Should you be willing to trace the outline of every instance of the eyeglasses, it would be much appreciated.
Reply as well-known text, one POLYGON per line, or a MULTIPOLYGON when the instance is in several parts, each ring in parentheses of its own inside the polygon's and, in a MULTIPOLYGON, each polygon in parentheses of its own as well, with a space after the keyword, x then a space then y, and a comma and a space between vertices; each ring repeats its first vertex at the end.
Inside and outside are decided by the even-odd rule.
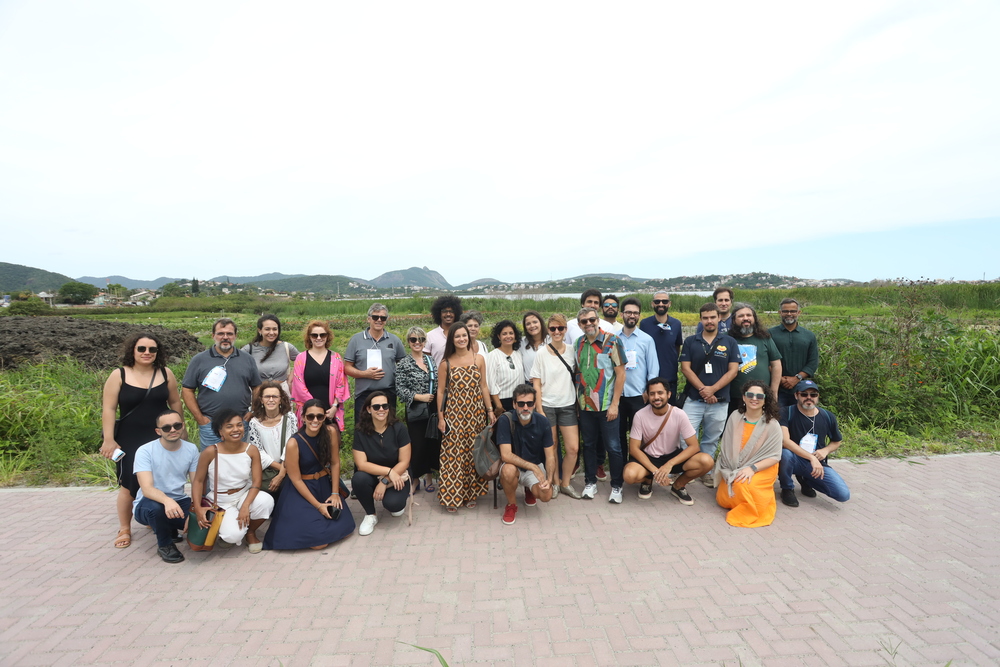
POLYGON ((148 349, 148 353, 155 354, 159 351, 157 346, 148 346, 150 347, 140 345, 136 347, 136 351, 140 353, 145 353, 148 349))
POLYGON ((328 334, 326 333, 310 333, 310 338, 321 340, 326 338, 328 334))
POLYGON ((750 392, 749 391, 744 393, 744 396, 749 399, 762 400, 766 399, 766 395, 762 393, 750 392))
POLYGON ((277 396, 267 395, 262 397, 263 402, 264 401, 279 401, 281 396, 277 396))
POLYGON ((231 332, 217 332, 213 334, 213 336, 223 338, 233 338, 237 335, 236 334, 231 332))
POLYGON ((321 414, 314 413, 310 413, 303 416, 304 420, 308 422, 318 421, 322 421, 326 419, 325 413, 321 414))
POLYGON ((386 410, 390 409, 388 403, 382 403, 378 404, 371 404, 370 406, 373 411, 377 410, 378 411, 386 410))
POLYGON ((800 395, 807 398, 818 398, 819 394, 818 392, 813 391, 809 391, 807 392, 799 392, 799 396, 800 395))
POLYGON ((631 311, 625 311, 624 310, 623 315, 628 316, 638 316, 640 315, 640 311, 633 311, 629 310, 631 311))
POLYGON ((383 322, 387 321, 388 317, 388 315, 372 315, 370 316, 373 321, 378 321, 383 322))
POLYGON ((655 305, 669 304, 672 301, 669 299, 655 299, 651 302, 655 305))
POLYGON ((593 324, 597 322, 598 322, 598 318, 594 317, 590 318, 584 319, 579 319, 579 323, 584 325, 589 324, 593 324))
POLYGON ((780 310, 780 313, 786 315, 795 314, 799 313, 799 310, 795 309, 797 310, 780 310))
POLYGON ((410 344, 414 344, 419 342, 422 343, 426 341, 426 337, 409 337, 408 340, 410 344))
POLYGON ((533 401, 517 401, 515 402, 517 407, 521 408, 522 407, 533 407, 535 403, 535 401, 531 400, 533 401))
POLYGON ((168 433, 172 431, 181 431, 184 427, 184 423, 179 422, 172 424, 165 424, 157 428, 165 433, 168 433))
POLYGON ((549 326, 548 329, 551 332, 563 332, 565 331, 567 327, 565 326, 549 326))

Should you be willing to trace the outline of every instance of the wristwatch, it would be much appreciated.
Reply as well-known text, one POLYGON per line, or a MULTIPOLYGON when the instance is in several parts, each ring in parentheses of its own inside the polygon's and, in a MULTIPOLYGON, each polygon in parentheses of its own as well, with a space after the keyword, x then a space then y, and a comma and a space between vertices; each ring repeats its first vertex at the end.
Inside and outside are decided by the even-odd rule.
POLYGON ((380 479, 380 481, 383 485, 387 486, 391 484, 391 482, 388 477, 389 476, 385 476, 380 479))
POLYGON ((758 470, 755 464, 751 464, 749 467, 753 470, 754 473, 758 472, 758 470))

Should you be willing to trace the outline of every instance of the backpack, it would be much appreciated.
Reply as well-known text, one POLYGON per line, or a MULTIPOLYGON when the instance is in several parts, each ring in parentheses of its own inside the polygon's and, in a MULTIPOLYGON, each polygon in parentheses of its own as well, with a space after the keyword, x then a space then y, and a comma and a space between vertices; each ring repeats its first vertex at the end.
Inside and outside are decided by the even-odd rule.
MULTIPOLYGON (((482 478, 488 481, 494 480, 498 477, 501 464, 501 459, 499 449, 495 442, 495 437, 497 422, 492 426, 488 426, 480 433, 476 437, 473 443, 472 450, 473 458, 477 474, 482 478)), ((514 424, 511 420, 511 430, 513 434, 514 424)), ((509 413, 503 413, 506 417, 510 419, 509 413)))

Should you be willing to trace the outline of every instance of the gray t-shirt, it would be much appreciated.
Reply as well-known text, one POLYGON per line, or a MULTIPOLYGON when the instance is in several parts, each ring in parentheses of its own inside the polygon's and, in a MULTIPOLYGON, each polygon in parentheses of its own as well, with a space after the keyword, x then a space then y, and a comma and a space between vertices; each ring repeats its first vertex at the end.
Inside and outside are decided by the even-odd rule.
MULTIPOLYGON (((134 472, 152 472, 154 487, 175 501, 185 499, 184 487, 189 475, 196 471, 199 457, 198 447, 192 443, 181 440, 179 448, 175 451, 167 450, 158 439, 141 446, 136 452, 133 467, 134 472)), ((133 511, 144 496, 140 487, 133 504, 133 511)))
POLYGON ((296 347, 284 341, 277 341, 275 350, 267 360, 263 360, 269 348, 256 344, 252 345, 248 344, 239 349, 243 352, 249 352, 256 362, 262 381, 286 382, 289 374, 289 366, 299 353, 296 347))
POLYGON ((228 359, 219 354, 213 345, 207 350, 194 356, 189 363, 182 382, 182 387, 197 391, 197 401, 199 408, 206 416, 211 417, 223 408, 229 408, 243 414, 249 410, 252 396, 252 388, 261 384, 260 374, 253 358, 244 352, 235 349, 228 359), (203 386, 202 383, 212 369, 225 364, 227 375, 226 379, 218 392, 203 386))
POLYGON ((357 370, 368 370, 367 359, 369 349, 379 349, 381 353, 384 376, 378 380, 363 378, 355 378, 355 395, 374 390, 388 390, 395 391, 395 364, 407 354, 401 339, 387 331, 383 331, 382 337, 377 341, 372 338, 369 328, 352 336, 349 342, 343 360, 352 362, 357 370))

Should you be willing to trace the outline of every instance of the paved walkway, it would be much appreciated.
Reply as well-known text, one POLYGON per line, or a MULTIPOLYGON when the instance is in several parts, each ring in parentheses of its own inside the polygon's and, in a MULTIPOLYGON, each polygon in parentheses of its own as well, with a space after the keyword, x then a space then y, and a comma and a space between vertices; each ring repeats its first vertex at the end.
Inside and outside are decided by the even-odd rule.
POLYGON ((252 557, 244 547, 188 556, 183 565, 165 565, 156 556, 153 534, 138 526, 132 548, 115 550, 114 495, 87 489, 0 490, 7 537, 0 550, 0 665, 344 665, 437 665, 434 656, 395 642, 399 640, 439 649, 452 665, 734 665, 1000 665, 1000 512, 998 494, 1000 456, 977 454, 908 461, 834 462, 852 488, 852 501, 841 506, 821 497, 792 510, 780 505, 774 526, 757 530, 729 528, 709 489, 692 483, 695 507, 683 507, 658 488, 650 501, 638 501, 631 487, 622 506, 608 505, 606 483, 597 501, 558 500, 537 509, 520 508, 516 525, 504 526, 489 502, 451 517, 426 500, 416 509, 414 526, 383 514, 372 537, 353 536, 323 552, 268 552, 252 557))

